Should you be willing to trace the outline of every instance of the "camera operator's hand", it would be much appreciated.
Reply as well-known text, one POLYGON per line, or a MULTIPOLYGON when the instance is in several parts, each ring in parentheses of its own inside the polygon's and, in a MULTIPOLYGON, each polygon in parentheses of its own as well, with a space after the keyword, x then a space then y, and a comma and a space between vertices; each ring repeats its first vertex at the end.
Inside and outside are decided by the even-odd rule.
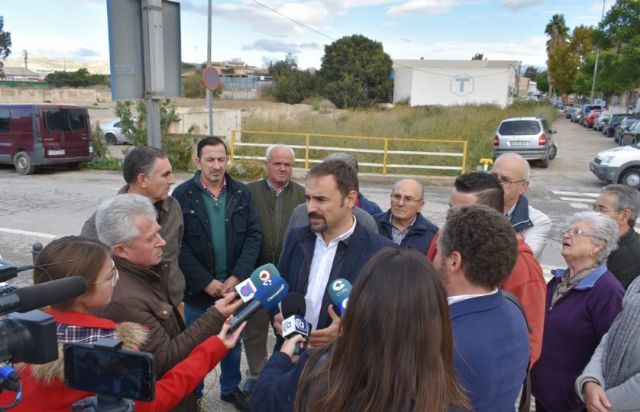
POLYGON ((230 334, 228 333, 229 327, 233 318, 233 315, 230 315, 225 321, 219 334, 217 335, 218 337, 228 349, 234 348, 239 338, 241 333, 246 325, 246 321, 241 324, 234 332, 230 334))
POLYGON ((243 303, 242 299, 236 299, 236 296, 234 292, 226 293, 222 298, 217 300, 214 305, 215 307, 225 318, 234 313, 241 307, 243 303))
POLYGON ((280 350, 280 352, 287 354, 293 363, 296 363, 299 357, 299 356, 295 354, 295 350, 298 343, 299 344, 305 346, 306 342, 305 338, 301 335, 296 335, 289 339, 285 339, 283 344, 280 350))

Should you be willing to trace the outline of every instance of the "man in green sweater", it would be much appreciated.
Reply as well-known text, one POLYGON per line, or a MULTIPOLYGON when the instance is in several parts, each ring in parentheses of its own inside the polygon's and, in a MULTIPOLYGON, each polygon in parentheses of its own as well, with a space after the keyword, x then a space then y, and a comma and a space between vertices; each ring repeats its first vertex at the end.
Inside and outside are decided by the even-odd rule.
MULTIPOLYGON (((253 203, 257 211, 262 231, 262 241, 257 266, 267 263, 277 264, 282 250, 284 235, 293 209, 298 205, 305 202, 305 194, 303 186, 291 180, 295 155, 293 149, 285 145, 277 144, 269 147, 266 152, 264 164, 266 175, 263 179, 248 184, 253 203)), ((257 377, 267 360, 267 341, 269 322, 268 312, 261 310, 248 320, 244 335, 244 341, 249 370, 244 388, 246 395, 251 393, 257 377)))

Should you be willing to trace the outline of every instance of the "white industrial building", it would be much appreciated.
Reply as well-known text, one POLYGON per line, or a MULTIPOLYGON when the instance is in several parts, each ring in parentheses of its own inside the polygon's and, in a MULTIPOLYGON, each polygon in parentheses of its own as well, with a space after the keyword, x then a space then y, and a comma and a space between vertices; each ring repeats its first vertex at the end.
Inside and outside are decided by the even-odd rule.
POLYGON ((459 60, 394 60, 393 64, 394 72, 394 84, 393 103, 407 101, 410 106, 437 105, 455 105, 489 103, 496 104, 502 107, 512 103, 517 94, 519 81, 520 61, 459 60))

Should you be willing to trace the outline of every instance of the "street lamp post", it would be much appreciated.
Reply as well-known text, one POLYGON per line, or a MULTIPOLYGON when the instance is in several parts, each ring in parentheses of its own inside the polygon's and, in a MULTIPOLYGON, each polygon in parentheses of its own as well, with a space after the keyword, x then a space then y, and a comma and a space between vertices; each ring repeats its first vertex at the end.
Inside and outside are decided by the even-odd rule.
MULTIPOLYGON (((590 98, 590 102, 593 103, 594 99, 595 85, 598 67, 598 65, 600 49, 598 48, 596 51, 596 56, 593 75, 592 81, 592 85, 590 98)), ((605 2, 607 0, 603 0, 601 18, 601 22, 604 16, 605 2)))

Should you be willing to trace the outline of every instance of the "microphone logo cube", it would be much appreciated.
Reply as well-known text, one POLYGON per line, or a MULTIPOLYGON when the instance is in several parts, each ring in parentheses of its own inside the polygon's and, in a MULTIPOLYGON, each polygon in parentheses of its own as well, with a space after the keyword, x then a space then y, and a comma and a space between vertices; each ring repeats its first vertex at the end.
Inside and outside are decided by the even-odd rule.
POLYGON ((251 279, 247 279, 236 286, 236 290, 241 299, 245 302, 247 302, 253 298, 256 291, 256 288, 251 279))

